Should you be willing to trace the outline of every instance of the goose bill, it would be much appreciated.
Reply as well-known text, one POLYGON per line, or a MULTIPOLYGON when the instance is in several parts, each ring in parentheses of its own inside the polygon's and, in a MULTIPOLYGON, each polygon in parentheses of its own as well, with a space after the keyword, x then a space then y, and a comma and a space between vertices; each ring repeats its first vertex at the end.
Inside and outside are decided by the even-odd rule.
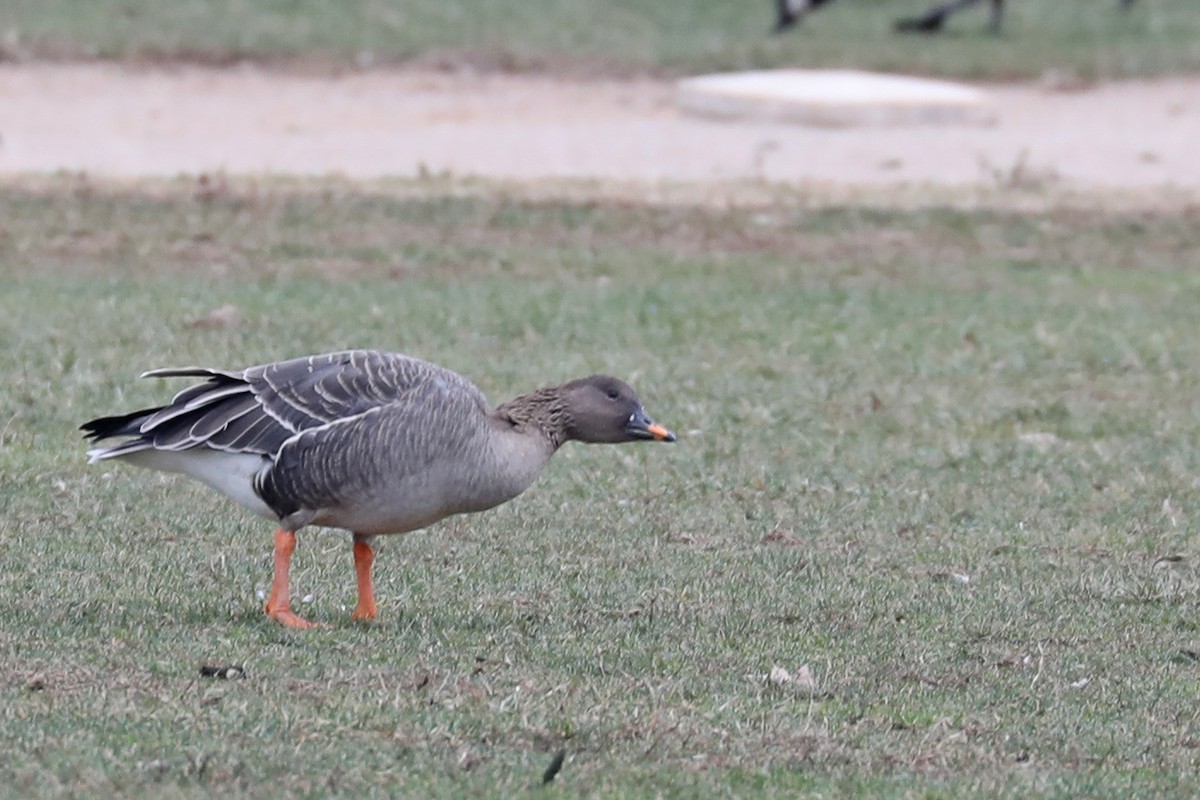
POLYGON ((675 435, 663 426, 653 422, 642 409, 638 409, 630 418, 627 428, 628 433, 634 438, 668 442, 676 441, 675 435))

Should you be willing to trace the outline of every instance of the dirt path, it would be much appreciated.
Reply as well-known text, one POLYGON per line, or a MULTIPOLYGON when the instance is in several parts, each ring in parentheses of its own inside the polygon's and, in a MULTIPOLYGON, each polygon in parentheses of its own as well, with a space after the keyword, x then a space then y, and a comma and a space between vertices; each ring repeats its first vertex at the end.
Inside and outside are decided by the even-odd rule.
POLYGON ((522 180, 557 178, 625 181, 716 182, 746 179, 881 188, 925 183, 957 187, 1012 182, 1047 183, 1073 190, 1117 189, 1153 192, 1170 187, 1200 196, 1200 77, 1112 84, 1076 92, 1035 85, 990 87, 998 122, 990 126, 823 129, 753 122, 721 122, 691 118, 674 109, 672 84, 651 79, 581 82, 545 77, 453 74, 400 71, 314 77, 245 68, 222 70, 194 67, 127 69, 116 65, 0 65, 0 174, 78 170, 106 177, 166 176, 223 170, 229 173, 339 174, 356 179, 425 172, 522 180))

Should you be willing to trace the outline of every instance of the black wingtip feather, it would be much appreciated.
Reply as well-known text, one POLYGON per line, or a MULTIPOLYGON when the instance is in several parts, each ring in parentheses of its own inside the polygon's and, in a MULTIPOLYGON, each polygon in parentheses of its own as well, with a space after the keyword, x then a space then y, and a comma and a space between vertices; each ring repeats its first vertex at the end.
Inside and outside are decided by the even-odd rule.
POLYGON ((163 407, 154 407, 136 411, 128 414, 96 418, 82 424, 79 429, 84 431, 86 438, 96 441, 120 436, 140 434, 139 426, 143 420, 159 411, 163 407))

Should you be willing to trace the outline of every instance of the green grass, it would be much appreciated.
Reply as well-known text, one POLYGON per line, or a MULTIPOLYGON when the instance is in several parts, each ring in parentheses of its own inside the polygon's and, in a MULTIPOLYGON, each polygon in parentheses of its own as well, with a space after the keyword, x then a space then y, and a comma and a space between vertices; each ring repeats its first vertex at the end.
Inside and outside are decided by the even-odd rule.
POLYGON ((1110 0, 1018 0, 1010 4, 1004 36, 986 35, 983 9, 956 16, 943 36, 897 36, 891 32, 892 19, 924 11, 934 0, 840 0, 810 17, 801 28, 783 36, 768 36, 774 13, 772 0, 682 0, 655 4, 638 0, 530 0, 518 3, 489 0, 456 4, 432 0, 261 0, 257 2, 198 0, 8 0, 3 17, 3 50, 12 56, 195 59, 222 63, 246 59, 372 64, 417 60, 431 64, 464 62, 496 68, 612 73, 649 70, 675 73, 714 69, 783 66, 852 67, 995 79, 1037 76, 1047 70, 1062 70, 1085 79, 1193 72, 1200 67, 1200 12, 1194 0, 1144 0, 1125 14, 1110 0))
POLYGON ((734 797, 1193 796, 1200 787, 1197 514, 1200 509, 1200 219, 1194 210, 1172 215, 767 209, 719 212, 612 205, 535 205, 502 198, 404 199, 327 192, 128 195, 63 189, 0 192, 0 796, 331 796, 511 797, 527 795, 560 747, 568 761, 546 797, 734 797), (365 627, 347 620, 354 593, 348 537, 324 531, 302 535, 293 584, 305 614, 332 627, 298 634, 267 622, 257 592, 268 588, 271 528, 197 485, 117 466, 87 467, 76 426, 89 417, 163 400, 178 383, 134 380, 145 367, 194 363, 235 366, 360 344, 419 354, 470 375, 493 399, 598 369, 629 378, 654 417, 679 433, 676 446, 565 447, 533 490, 502 508, 386 542, 376 564, 381 620, 365 627), (767 682, 773 666, 798 674, 807 664, 818 688, 767 682), (245 664, 244 680, 201 679, 200 665, 245 664))

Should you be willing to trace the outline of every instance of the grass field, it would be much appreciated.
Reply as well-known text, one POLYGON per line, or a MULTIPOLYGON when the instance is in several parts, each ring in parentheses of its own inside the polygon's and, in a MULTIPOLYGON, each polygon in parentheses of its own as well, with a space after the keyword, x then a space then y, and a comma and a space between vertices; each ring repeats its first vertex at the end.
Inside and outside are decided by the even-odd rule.
POLYGON ((722 212, 596 204, 541 205, 494 197, 405 199, 327 191, 238 190, 200 198, 182 184, 155 197, 64 185, 40 191, 0 191, 0 796, 330 796, 512 797, 533 793, 557 751, 567 752, 561 775, 538 796, 728 797, 1194 796, 1200 789, 1200 579, 1194 530, 1200 507, 1200 223, 1196 210, 1172 215, 767 209, 722 212), (501 509, 386 542, 377 564, 380 622, 352 625, 353 576, 347 537, 322 531, 302 536, 293 583, 307 615, 332 627, 298 634, 266 621, 258 594, 269 586, 271 528, 193 484, 119 467, 87 467, 76 426, 89 417, 163 400, 177 385, 134 378, 145 367, 195 363, 233 366, 360 344, 419 354, 472 376, 492 399, 598 369, 627 377, 681 441, 671 447, 565 448, 532 491, 501 509), (201 678, 201 666, 243 664, 244 679, 201 678))
POLYGON ((1194 0, 1143 0, 1127 13, 1118 11, 1115 0, 1013 0, 1002 37, 985 34, 983 9, 959 15, 943 36, 897 36, 891 32, 892 19, 924 11, 934 0, 840 0, 811 17, 799 30, 775 38, 766 33, 773 23, 773 0, 678 0, 671 2, 568 0, 450 3, 439 0, 262 0, 252 3, 239 0, 7 0, 1 21, 0 53, 13 57, 94 57, 136 59, 187 59, 223 63, 244 59, 366 65, 416 60, 431 64, 474 64, 489 68, 604 74, 648 71, 676 73, 710 69, 781 66, 856 67, 991 79, 1038 76, 1050 69, 1085 79, 1192 72, 1200 67, 1200 10, 1194 0))

